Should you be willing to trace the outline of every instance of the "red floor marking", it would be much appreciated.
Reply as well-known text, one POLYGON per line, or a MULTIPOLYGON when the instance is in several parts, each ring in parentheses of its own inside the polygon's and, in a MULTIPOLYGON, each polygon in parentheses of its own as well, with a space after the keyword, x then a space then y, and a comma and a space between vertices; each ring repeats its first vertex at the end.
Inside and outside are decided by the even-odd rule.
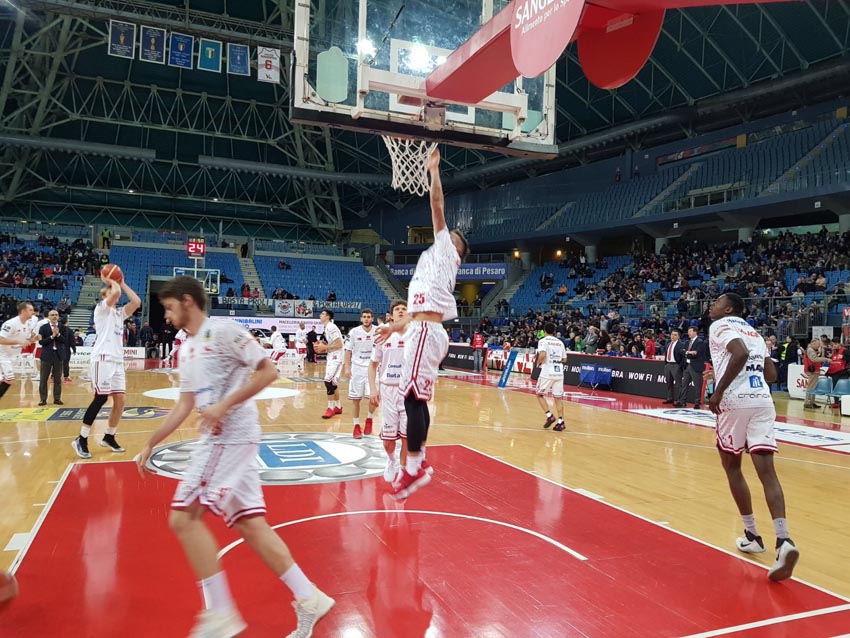
MULTIPOLYGON (((429 638, 471 637, 504 638, 676 638, 846 604, 843 599, 797 581, 769 583, 763 567, 712 548, 461 446, 432 447, 429 457, 436 469, 434 482, 397 509, 381 479, 291 487, 270 487, 265 489, 271 525, 321 517, 279 529, 308 576, 338 600, 336 609, 316 629, 315 637, 421 638, 429 626, 429 638), (589 558, 585 562, 526 532, 481 521, 404 511, 408 508, 492 519, 542 534, 589 558), (367 514, 364 510, 394 510, 367 514)), ((166 522, 174 481, 156 476, 142 482, 131 462, 75 465, 17 572, 22 594, 2 612, 1 625, 13 635, 34 638, 70 635, 97 638, 114 636, 118 626, 123 638, 185 637, 201 601, 190 570, 166 522)), ((231 549, 223 558, 237 602, 250 625, 250 638, 280 638, 295 622, 287 591, 243 544, 231 549)), ((824 637, 834 618, 820 615, 807 621, 803 635, 784 622, 757 634, 775 638, 824 637)), ((222 547, 238 537, 210 517, 211 528, 222 547)))

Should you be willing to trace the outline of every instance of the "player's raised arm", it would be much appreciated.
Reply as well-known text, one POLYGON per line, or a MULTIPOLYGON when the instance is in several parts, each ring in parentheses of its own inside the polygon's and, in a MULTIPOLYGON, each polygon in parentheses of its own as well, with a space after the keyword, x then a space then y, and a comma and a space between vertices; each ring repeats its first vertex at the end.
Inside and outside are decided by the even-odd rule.
POLYGON ((132 316, 135 311, 141 306, 141 300, 135 291, 126 283, 126 278, 119 284, 121 291, 122 289, 129 299, 129 302, 124 307, 124 312, 127 317, 132 316))
POLYGON ((114 308, 118 301, 121 295, 121 286, 114 280, 101 275, 101 279, 108 289, 104 298, 108 306, 114 308))
POLYGON ((428 168, 431 177, 430 192, 430 199, 433 229, 435 234, 447 227, 444 212, 444 198, 440 175, 440 152, 436 147, 428 160, 428 168))

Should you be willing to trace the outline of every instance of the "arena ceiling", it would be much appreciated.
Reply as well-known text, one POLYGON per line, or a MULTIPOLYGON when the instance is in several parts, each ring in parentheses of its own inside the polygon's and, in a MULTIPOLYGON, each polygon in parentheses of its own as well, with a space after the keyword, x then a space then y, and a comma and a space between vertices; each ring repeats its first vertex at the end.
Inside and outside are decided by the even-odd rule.
MULTIPOLYGON (((281 85, 260 84, 253 78, 178 69, 106 56, 108 20, 112 18, 240 43, 272 45, 288 54, 292 43, 293 0, 175 0, 166 3, 141 0, 0 0, 0 143, 0 199, 3 215, 43 220, 97 222, 183 228, 222 223, 227 231, 267 229, 272 234, 297 239, 335 238, 343 227, 346 214, 364 216, 379 207, 403 205, 405 200, 389 189, 390 162, 382 143, 372 134, 294 126, 287 119, 289 93, 285 71, 281 85)), ((481 187, 618 152, 624 149, 683 137, 842 94, 849 88, 850 0, 810 0, 778 4, 707 7, 669 11, 651 59, 635 79, 617 91, 602 91, 586 82, 572 45, 557 64, 558 138, 563 147, 560 159, 548 164, 508 164, 500 155, 455 147, 444 152, 453 188, 481 187)), ((314 12, 334 12, 334 0, 312 0, 314 12)))

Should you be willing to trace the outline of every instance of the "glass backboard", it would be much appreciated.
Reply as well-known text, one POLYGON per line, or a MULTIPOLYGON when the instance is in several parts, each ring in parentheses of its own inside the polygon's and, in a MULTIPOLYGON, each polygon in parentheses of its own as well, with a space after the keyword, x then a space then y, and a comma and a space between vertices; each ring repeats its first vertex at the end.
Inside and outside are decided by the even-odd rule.
POLYGON ((427 96, 424 79, 496 13, 509 4, 508 0, 454 0, 448 3, 425 0, 326 0, 322 2, 300 1, 296 3, 296 30, 293 60, 292 121, 407 137, 416 137, 463 146, 493 150, 513 155, 542 156, 554 153, 554 69, 535 79, 519 78, 477 104, 447 103, 427 96))

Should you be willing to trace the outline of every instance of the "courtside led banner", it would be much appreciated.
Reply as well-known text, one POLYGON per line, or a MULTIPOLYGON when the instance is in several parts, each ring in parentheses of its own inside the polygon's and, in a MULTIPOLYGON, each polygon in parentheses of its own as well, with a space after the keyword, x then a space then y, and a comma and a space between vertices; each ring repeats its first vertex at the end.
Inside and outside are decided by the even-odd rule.
MULTIPOLYGON (((460 266, 457 276, 457 280, 472 280, 493 279, 499 280, 507 278, 507 265, 504 263, 488 263, 486 264, 464 264, 460 266)), ((398 265, 390 265, 389 269, 394 276, 402 280, 406 280, 412 278, 416 268, 414 264, 400 264, 398 265)))

